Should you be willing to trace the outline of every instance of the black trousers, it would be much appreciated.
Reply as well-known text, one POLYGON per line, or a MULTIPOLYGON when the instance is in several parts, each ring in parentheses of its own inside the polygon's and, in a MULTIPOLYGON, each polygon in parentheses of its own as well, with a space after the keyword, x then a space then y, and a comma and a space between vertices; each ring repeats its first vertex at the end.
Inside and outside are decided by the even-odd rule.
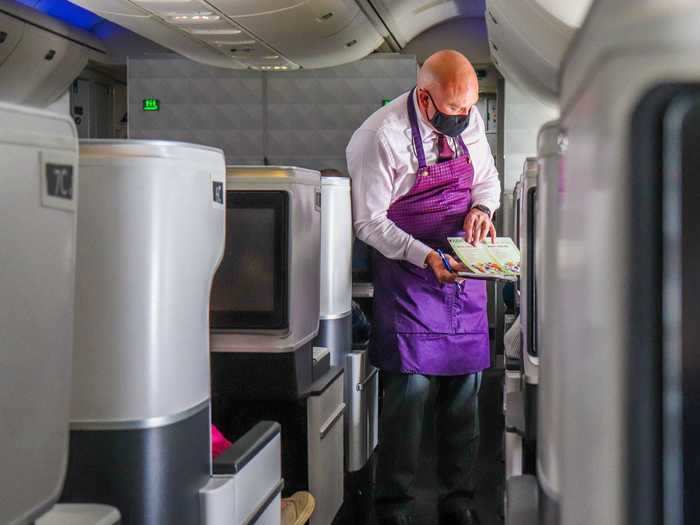
POLYGON ((470 498, 473 493, 473 467, 477 456, 479 440, 478 395, 481 382, 481 373, 458 376, 426 376, 418 374, 401 374, 382 371, 384 386, 384 397, 380 431, 380 442, 375 493, 375 507, 378 514, 401 513, 412 513, 414 498, 414 482, 420 455, 423 421, 428 411, 435 411, 437 446, 438 489, 440 501, 454 497, 470 498), (437 389, 433 404, 428 402, 432 387, 437 389))

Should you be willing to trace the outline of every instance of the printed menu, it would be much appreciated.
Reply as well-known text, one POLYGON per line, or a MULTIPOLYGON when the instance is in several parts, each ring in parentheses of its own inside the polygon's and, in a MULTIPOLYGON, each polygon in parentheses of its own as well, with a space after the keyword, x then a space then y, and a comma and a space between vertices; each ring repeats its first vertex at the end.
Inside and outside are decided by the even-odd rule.
POLYGON ((469 272, 459 272, 461 276, 473 278, 516 280, 520 272, 520 262, 521 258, 519 250, 511 238, 505 237, 498 237, 494 243, 489 239, 476 245, 471 244, 458 237, 451 237, 447 239, 458 258, 469 268, 469 272))

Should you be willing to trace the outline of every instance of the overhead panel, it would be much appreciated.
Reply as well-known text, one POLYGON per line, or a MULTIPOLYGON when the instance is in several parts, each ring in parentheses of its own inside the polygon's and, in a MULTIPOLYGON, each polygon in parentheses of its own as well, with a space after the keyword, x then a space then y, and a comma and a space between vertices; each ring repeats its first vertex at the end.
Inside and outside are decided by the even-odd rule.
POLYGON ((262 1, 212 0, 212 4, 238 24, 300 66, 307 68, 328 67, 357 60, 367 55, 381 45, 383 39, 353 0, 309 0, 305 1, 281 0, 276 1, 268 0, 262 1))
MULTIPOLYGON (((556 99, 559 88, 558 75, 562 57, 574 34, 575 28, 568 25, 535 0, 523 0, 516 2, 505 0, 486 0, 486 20, 491 54, 494 62, 504 76, 548 102, 556 99)), ((589 0, 582 0, 574 3, 590 3, 589 0)))
POLYGON ((570 27, 575 28, 579 27, 582 23, 591 6, 593 0, 582 0, 563 2, 560 0, 535 0, 539 5, 553 16, 570 27))
POLYGON ((0 0, 0 84, 0 99, 11 103, 45 107, 53 102, 66 91, 75 77, 84 67, 90 59, 102 59, 105 55, 105 51, 99 41, 92 34, 13 1, 7 0, 0 0))
POLYGON ((77 4, 158 44, 196 61, 221 67, 267 70, 280 70, 327 67, 357 60, 369 54, 382 44, 384 40, 354 0, 74 0, 77 4))
POLYGON ((484 9, 484 0, 461 1, 457 0, 359 0, 359 2, 367 5, 381 20, 384 25, 396 39, 401 46, 405 45, 417 36, 430 28, 452 19, 460 17, 483 17, 484 9))
POLYGON ((235 68, 249 68, 265 59, 262 57, 278 56, 276 63, 279 69, 294 69, 298 66, 245 30, 210 4, 202 0, 73 0, 79 5, 164 47, 195 61, 220 67, 235 68))

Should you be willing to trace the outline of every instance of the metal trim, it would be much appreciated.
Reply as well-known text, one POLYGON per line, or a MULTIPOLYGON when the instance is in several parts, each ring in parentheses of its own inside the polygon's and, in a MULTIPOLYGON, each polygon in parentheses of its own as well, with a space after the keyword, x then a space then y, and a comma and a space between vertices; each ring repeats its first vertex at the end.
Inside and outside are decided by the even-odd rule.
POLYGON ((356 386, 356 390, 362 392, 360 391, 364 391, 368 383, 373 380, 376 375, 378 374, 379 370, 378 368, 374 368, 371 373, 367 375, 364 380, 363 380, 359 383, 356 386))
POLYGON ((346 407, 345 403, 341 403, 335 411, 326 421, 320 428, 320 439, 323 440, 330 431, 341 417, 344 413, 346 407))
POLYGON ((277 496, 282 492, 284 485, 284 481, 282 478, 273 489, 267 496, 258 506, 245 521, 243 521, 242 525, 253 525, 267 509, 277 496))
POLYGON ((210 400, 208 397, 206 400, 184 411, 166 416, 160 416, 136 420, 114 421, 106 420, 102 421, 98 420, 71 421, 70 426, 70 431, 98 431, 121 430, 134 430, 147 429, 168 426, 186 419, 204 409, 209 409, 210 400))
POLYGON ((351 315, 352 311, 351 309, 339 314, 327 314, 329 315, 321 314, 320 317, 320 321, 330 321, 334 320, 343 319, 351 315))

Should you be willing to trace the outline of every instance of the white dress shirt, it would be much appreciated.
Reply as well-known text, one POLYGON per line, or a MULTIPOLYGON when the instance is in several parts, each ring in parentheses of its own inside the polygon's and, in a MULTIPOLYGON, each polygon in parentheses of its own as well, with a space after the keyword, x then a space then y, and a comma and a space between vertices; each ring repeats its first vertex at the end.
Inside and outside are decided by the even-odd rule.
MULTIPOLYGON (((353 135, 346 150, 349 174, 352 180, 353 224, 357 237, 389 259, 406 260, 420 267, 425 267, 425 259, 432 249, 400 228, 387 217, 387 212, 392 203, 409 192, 415 183, 418 166, 418 162, 413 145, 407 107, 408 92, 400 96, 371 115, 353 135)), ((499 178, 485 133, 485 126, 477 107, 472 106, 469 125, 462 134, 462 138, 469 151, 474 169, 472 192, 472 206, 479 204, 486 206, 493 212, 499 207, 501 190, 499 178)), ((437 160, 437 134, 430 125, 419 108, 414 94, 414 101, 427 164, 432 166, 437 160)), ((458 151, 454 140, 448 137, 453 151, 458 151)))

